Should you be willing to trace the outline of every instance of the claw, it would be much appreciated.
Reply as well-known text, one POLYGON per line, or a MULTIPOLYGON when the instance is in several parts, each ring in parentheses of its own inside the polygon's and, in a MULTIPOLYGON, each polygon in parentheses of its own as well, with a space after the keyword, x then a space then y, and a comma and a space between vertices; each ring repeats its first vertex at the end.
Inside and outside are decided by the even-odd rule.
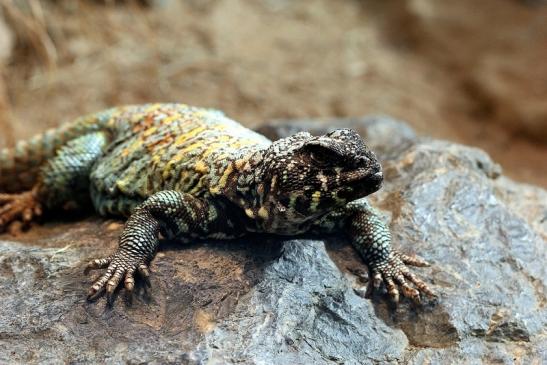
POLYGON ((139 265, 138 270, 139 273, 144 280, 147 287, 149 288, 151 287, 150 274, 148 267, 144 264, 140 264, 142 265, 139 265))
POLYGON ((100 297, 103 293, 105 289, 104 285, 100 285, 96 284, 89 289, 87 299, 89 301, 93 301, 100 297))
POLYGON ((104 291, 104 287, 101 289, 94 289, 94 287, 92 287, 88 292, 87 300, 89 301, 93 301, 100 297, 104 291))

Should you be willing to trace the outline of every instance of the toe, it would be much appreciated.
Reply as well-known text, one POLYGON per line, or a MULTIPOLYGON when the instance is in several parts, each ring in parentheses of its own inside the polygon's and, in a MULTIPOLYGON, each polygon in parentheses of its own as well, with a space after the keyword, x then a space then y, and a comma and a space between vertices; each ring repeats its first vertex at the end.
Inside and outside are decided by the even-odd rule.
POLYGON ((399 301, 399 290, 398 290, 396 285, 393 280, 390 276, 384 276, 384 283, 385 283, 388 294, 393 302, 396 303, 400 302, 399 301))
POLYGON ((126 290, 126 297, 130 300, 131 300, 133 296, 133 292, 135 284, 134 274, 135 270, 133 268, 132 270, 128 270, 128 271, 125 276, 124 282, 124 286, 126 290))
POLYGON ((106 285, 106 289, 107 301, 109 305, 113 305, 113 296, 116 289, 124 276, 124 274, 125 270, 123 268, 119 267, 112 275, 110 279, 108 281, 106 285))
MULTIPOLYGON (((14 195, 6 194, 0 194, 0 230, 2 230, 10 225, 10 223, 21 220, 24 224, 20 228, 26 228, 31 221, 37 216, 41 214, 41 209, 40 204, 36 199, 34 195, 29 193, 23 193, 14 195)), ((12 232, 18 232, 16 230, 12 232)))
POLYGON ((403 296, 411 299, 416 302, 420 302, 420 296, 419 291, 414 288, 411 287, 405 279, 403 275, 401 273, 397 273, 394 277, 395 280, 401 289, 403 296))
POLYGON ((25 208, 22 213, 22 220, 26 223, 32 221, 34 212, 33 213, 33 209, 30 207, 26 208, 25 208))
POLYGON ((33 213, 35 217, 39 217, 42 216, 43 210, 42 211, 42 206, 39 204, 37 204, 33 209, 33 213))
POLYGON ((0 204, 5 204, 3 203, 11 202, 13 199, 13 195, 9 194, 4 194, 0 193, 0 204))
POLYGON ((146 286, 150 288, 151 287, 150 276, 150 272, 146 264, 142 264, 138 266, 138 271, 141 277, 144 279, 146 286))
POLYGON ((99 298, 105 290, 106 283, 107 283, 114 273, 115 267, 114 265, 110 265, 106 272, 98 279, 96 280, 90 289, 88 293, 88 300, 93 300, 99 298))
POLYGON ((84 274, 86 275, 92 270, 105 268, 110 264, 112 260, 111 256, 108 257, 99 259, 97 259, 93 260, 87 264, 84 270, 84 274))
POLYGON ((13 206, 13 204, 12 203, 8 203, 1 207, 0 208, 0 215, 6 215, 12 210, 13 206))
POLYGON ((418 256, 409 256, 405 254, 398 252, 394 254, 397 257, 405 264, 408 265, 420 267, 426 267, 431 265, 425 260, 418 256))
POLYGON ((430 297, 436 297, 436 295, 428 286, 428 285, 412 273, 407 270, 403 272, 403 274, 410 282, 414 284, 419 291, 425 294, 430 297))

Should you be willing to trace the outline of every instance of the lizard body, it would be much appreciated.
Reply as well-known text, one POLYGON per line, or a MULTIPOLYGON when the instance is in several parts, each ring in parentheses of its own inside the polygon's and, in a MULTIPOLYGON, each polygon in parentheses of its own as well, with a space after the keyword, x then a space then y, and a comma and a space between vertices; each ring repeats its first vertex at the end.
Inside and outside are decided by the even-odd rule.
POLYGON ((146 104, 114 108, 79 118, 74 122, 0 152, 0 189, 13 194, 0 193, 0 229, 20 220, 28 222, 45 209, 92 205, 99 214, 129 217, 120 239, 119 248, 113 255, 90 262, 85 270, 107 268, 90 288, 89 297, 94 299, 106 291, 109 299, 122 281, 129 292, 133 290, 135 272, 148 279, 148 267, 158 247, 160 234, 183 241, 207 238, 229 239, 242 236, 250 232, 264 232, 283 235, 340 231, 347 235, 368 266, 371 276, 367 293, 384 283, 392 298, 397 301, 400 293, 418 301, 421 292, 433 296, 427 285, 410 272, 406 265, 425 266, 425 261, 392 250, 390 232, 364 197, 380 188, 383 177, 378 160, 354 131, 344 128, 316 137, 304 132, 273 142, 228 118, 218 111, 179 104, 146 104))

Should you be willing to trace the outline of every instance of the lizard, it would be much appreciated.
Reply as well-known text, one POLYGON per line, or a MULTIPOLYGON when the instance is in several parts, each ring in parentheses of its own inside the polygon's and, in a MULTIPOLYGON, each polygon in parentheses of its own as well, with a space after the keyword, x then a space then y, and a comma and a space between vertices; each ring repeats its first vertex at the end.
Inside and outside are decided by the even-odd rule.
POLYGON ((0 231, 30 223, 47 211, 91 207, 102 216, 127 217, 116 251, 111 255, 90 261, 83 271, 105 269, 91 285, 87 297, 92 301, 105 294, 111 305, 116 289, 124 287, 128 296, 134 291, 136 277, 140 276, 150 286, 150 264, 163 237, 183 242, 206 239, 233 239, 255 232, 286 236, 308 233, 317 234, 339 233, 347 237, 360 255, 369 272, 365 298, 384 286, 392 302, 398 302, 401 294, 418 303, 424 295, 434 298, 435 292, 407 266, 429 266, 421 257, 407 255, 392 248, 390 231, 377 210, 367 202, 366 196, 379 190, 383 181, 383 172, 378 159, 356 132, 350 129, 338 129, 316 137, 304 131, 274 142, 229 118, 220 111, 174 103, 158 103, 117 107, 84 116, 0 152, 0 231))

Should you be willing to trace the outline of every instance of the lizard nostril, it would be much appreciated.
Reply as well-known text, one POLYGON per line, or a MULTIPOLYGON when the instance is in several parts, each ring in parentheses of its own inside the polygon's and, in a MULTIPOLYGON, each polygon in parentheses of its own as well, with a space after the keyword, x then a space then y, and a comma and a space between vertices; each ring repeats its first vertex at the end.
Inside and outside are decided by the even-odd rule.
POLYGON ((368 166, 370 163, 370 159, 364 156, 360 156, 356 158, 356 162, 358 166, 364 166, 362 165, 368 166))

